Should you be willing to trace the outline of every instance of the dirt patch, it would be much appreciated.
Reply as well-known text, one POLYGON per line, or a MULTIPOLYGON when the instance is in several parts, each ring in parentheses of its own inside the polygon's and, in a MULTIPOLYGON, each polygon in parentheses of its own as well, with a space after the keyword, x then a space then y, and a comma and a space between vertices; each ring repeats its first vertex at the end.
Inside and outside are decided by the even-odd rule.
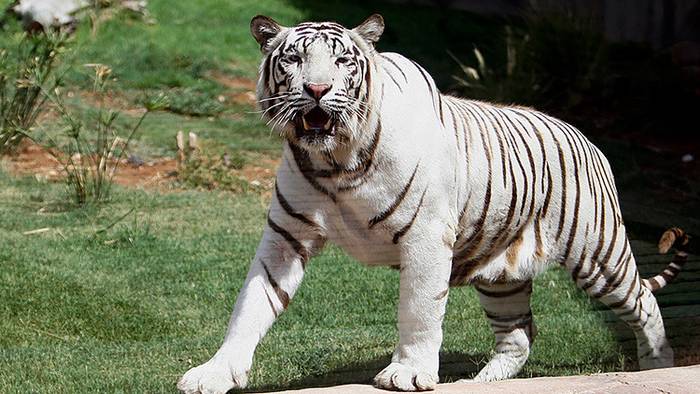
MULTIPOLYGON (((53 181, 62 180, 66 175, 62 165, 47 149, 32 143, 26 143, 21 146, 17 153, 4 159, 10 171, 15 174, 25 176, 30 175, 40 180, 53 181)), ((176 175, 177 163, 173 158, 159 158, 141 163, 134 163, 126 158, 121 160, 114 177, 115 183, 131 187, 146 187, 163 186, 171 181, 169 179, 176 175)), ((114 165, 115 161, 111 161, 110 168, 114 165)))
POLYGON ((217 71, 213 71, 207 76, 227 89, 222 96, 224 99, 219 101, 230 101, 248 105, 255 106, 257 102, 256 97, 256 82, 247 78, 229 76, 224 73, 217 71))
MULTIPOLYGON (((137 188, 150 188, 162 191, 170 191, 179 190, 177 183, 178 164, 176 159, 167 157, 146 160, 122 159, 113 178, 115 183, 123 186, 137 188)), ((11 173, 23 176, 33 176, 39 180, 52 181, 60 181, 66 176, 62 164, 46 149, 33 143, 26 142, 21 145, 15 154, 2 159, 11 173)), ((279 159, 264 158, 237 170, 232 170, 235 174, 253 185, 255 189, 262 190, 265 194, 274 186, 275 170, 279 163, 279 159)), ((115 163, 111 161, 110 168, 115 163)))

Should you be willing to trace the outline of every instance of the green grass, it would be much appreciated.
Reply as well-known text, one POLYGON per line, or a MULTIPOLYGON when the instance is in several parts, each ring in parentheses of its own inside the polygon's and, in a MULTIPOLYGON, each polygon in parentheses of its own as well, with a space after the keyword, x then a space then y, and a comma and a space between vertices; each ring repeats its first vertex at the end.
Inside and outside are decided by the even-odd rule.
MULTIPOLYGON (((265 203, 259 195, 191 191, 163 194, 157 192, 117 188, 110 204, 79 208, 69 205, 63 185, 38 183, 31 178, 16 178, 0 171, 0 392, 173 392, 177 378, 190 367, 208 359, 220 344, 233 304, 255 250, 265 219, 265 203), (108 230, 100 232, 133 207, 134 212, 108 230), (22 232, 47 227, 50 231, 28 236, 22 232)), ((334 19, 352 26, 376 10, 385 15, 388 27, 379 49, 402 52, 425 64, 444 87, 457 66, 445 54, 446 48, 462 54, 475 43, 483 48, 501 32, 498 22, 463 13, 380 3, 369 6, 348 2, 217 0, 182 2, 151 0, 148 7, 158 23, 150 25, 121 16, 104 23, 94 38, 84 27, 77 34, 66 90, 81 91, 90 86, 82 64, 99 62, 113 66, 116 92, 136 107, 143 88, 148 93, 186 91, 199 96, 193 102, 206 106, 199 98, 213 98, 228 90, 209 77, 213 70, 232 77, 254 78, 260 55, 247 27, 254 14, 268 14, 288 25, 307 19, 334 19)), ((394 270, 365 268, 335 248, 329 248, 309 265, 306 278, 287 312, 279 319, 257 351, 249 385, 255 390, 348 382, 366 382, 387 363, 397 339, 396 322, 398 275, 394 270)), ((533 307, 540 333, 522 376, 552 375, 622 369, 620 345, 594 309, 563 272, 554 270, 537 279, 533 307)), ((272 135, 247 105, 226 102, 220 116, 190 117, 163 111, 148 117, 134 143, 137 152, 155 156, 174 153, 176 131, 195 132, 218 150, 279 156, 279 139, 272 135)), ((492 350, 493 340, 473 289, 452 290, 445 325, 442 374, 447 381, 475 372, 492 350)), ((94 111, 94 102, 70 101, 77 111, 94 111)), ((120 121, 125 126, 132 123, 133 116, 126 112, 120 121)), ((55 124, 48 122, 40 126, 50 131, 55 124)))
MULTIPOLYGON (((62 204, 64 189, 58 184, 39 184, 31 178, 16 179, 0 173, 0 237, 4 244, 0 254, 0 314, 0 385, 4 392, 115 392, 173 392, 176 378, 192 365, 205 361, 219 346, 237 292, 241 286, 264 224, 265 208, 259 196, 204 192, 157 193, 117 189, 114 203, 100 207, 76 208, 62 204), (97 233, 133 207, 136 211, 105 232, 97 233), (50 226, 48 233, 22 235, 26 231, 50 226)), ((251 374, 251 389, 288 387, 343 382, 367 382, 388 359, 396 340, 397 271, 364 267, 332 247, 308 265, 306 278, 288 311, 279 320, 259 347, 251 374)), ((562 271, 554 270, 542 276, 536 284, 533 308, 540 333, 522 376, 554 375, 620 369, 620 347, 599 316, 562 271)), ((491 351, 493 340, 473 289, 462 288, 451 291, 445 325, 443 375, 451 380, 475 371, 491 351)))
MULTIPOLYGON (((350 26, 358 24, 373 12, 381 12, 386 18, 387 28, 378 48, 383 51, 396 51, 416 59, 432 73, 444 89, 452 85, 451 75, 458 73, 458 65, 447 54, 448 50, 463 54, 474 46, 489 48, 499 41, 502 34, 501 21, 458 11, 442 11, 433 7, 415 6, 409 8, 388 3, 378 3, 370 6, 338 1, 329 2, 268 0, 212 0, 174 3, 166 0, 149 0, 148 9, 157 22, 151 25, 122 14, 102 23, 94 36, 87 26, 78 29, 73 45, 74 51, 64 58, 66 91, 90 90, 92 70, 82 65, 102 62, 113 68, 114 88, 136 108, 144 93, 155 94, 162 92, 176 96, 176 112, 202 112, 203 108, 219 108, 215 99, 220 93, 234 92, 215 81, 210 74, 215 72, 231 78, 240 77, 254 81, 261 56, 257 44, 250 35, 249 24, 252 17, 258 14, 270 15, 286 26, 306 20, 336 20, 350 26)), ((248 105, 227 102, 221 115, 211 122, 207 117, 190 117, 167 112, 149 117, 136 139, 142 140, 140 151, 154 155, 171 154, 175 151, 174 136, 178 130, 193 131, 206 138, 211 138, 229 149, 242 149, 276 155, 280 145, 248 105)), ((50 132, 55 132, 55 124, 40 125, 50 132)), ((77 103, 86 110, 95 103, 77 103)), ((9 4, 9 0, 0 0, 0 7, 9 4)), ((7 41, 0 33, 0 47, 7 41)), ((500 56, 502 51, 498 50, 493 56, 500 56)))

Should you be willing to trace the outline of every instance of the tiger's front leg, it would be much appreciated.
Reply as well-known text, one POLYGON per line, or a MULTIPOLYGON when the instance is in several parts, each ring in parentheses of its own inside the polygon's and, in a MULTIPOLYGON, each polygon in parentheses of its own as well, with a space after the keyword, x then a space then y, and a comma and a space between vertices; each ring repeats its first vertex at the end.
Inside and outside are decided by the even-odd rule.
MULTIPOLYGON (((209 361, 186 372, 177 385, 178 389, 187 394, 224 393, 234 388, 244 388, 247 383, 247 375, 252 363, 255 348, 278 316, 284 311, 302 280, 306 261, 310 256, 310 251, 320 246, 317 232, 303 231, 304 227, 294 226, 282 217, 277 222, 269 219, 255 257, 251 264, 246 280, 238 296, 223 343, 217 352, 209 361), (293 234, 286 230, 283 226, 296 229, 293 234)), ((277 207, 277 201, 273 201, 271 217, 280 211, 277 207)))
POLYGON ((405 391, 415 391, 434 390, 438 382, 439 352, 442 340, 442 324, 448 295, 452 253, 451 248, 443 241, 442 236, 430 237, 419 233, 413 240, 406 240, 400 268, 400 282, 398 320, 399 342, 393 354, 391 363, 374 378, 375 384, 380 388, 405 391))

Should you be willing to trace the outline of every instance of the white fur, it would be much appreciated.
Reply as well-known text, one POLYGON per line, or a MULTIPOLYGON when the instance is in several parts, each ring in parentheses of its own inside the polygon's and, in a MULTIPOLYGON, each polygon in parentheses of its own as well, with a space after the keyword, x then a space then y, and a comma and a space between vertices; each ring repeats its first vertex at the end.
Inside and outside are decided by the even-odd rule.
MULTIPOLYGON (((477 267, 460 278, 464 283, 477 283, 483 305, 496 333, 496 354, 475 379, 487 381, 514 377, 527 359, 536 332, 529 307, 531 279, 553 262, 564 262, 569 269, 595 272, 598 261, 590 261, 596 249, 607 252, 608 248, 598 248, 598 233, 609 234, 618 225, 611 261, 623 253, 625 238, 609 167, 602 155, 578 132, 539 113, 520 108, 502 108, 440 95, 432 79, 418 66, 398 53, 376 54, 370 43, 380 29, 376 19, 369 28, 346 32, 346 45, 356 44, 371 61, 371 92, 365 99, 370 109, 365 120, 359 117, 355 102, 347 102, 348 112, 338 127, 338 136, 313 145, 299 143, 315 170, 331 170, 328 155, 350 172, 362 165, 362 152, 382 128, 372 165, 358 188, 342 189, 353 183, 347 174, 329 178, 317 177, 315 187, 304 175, 294 151, 294 125, 288 121, 274 122, 274 127, 288 138, 277 174, 277 186, 284 200, 304 221, 291 214, 277 195, 273 196, 269 215, 274 225, 286 231, 298 244, 268 224, 238 299, 222 347, 210 361, 187 372, 177 386, 186 393, 222 392, 231 387, 244 387, 255 347, 284 307, 280 290, 292 298, 304 275, 299 248, 315 254, 327 240, 338 245, 363 264, 400 266, 399 340, 390 365, 374 378, 378 387, 408 391, 433 389, 437 382, 443 318, 454 257, 473 246, 477 267), (408 191, 395 210, 375 225, 367 225, 370 220, 388 209, 409 183, 408 191), (592 197, 606 192, 614 198, 603 205, 592 197), (497 114, 507 116, 514 123, 498 125, 497 114), (590 182, 593 166, 604 173, 590 182), (487 294, 512 292, 498 299, 487 294), (516 327, 506 333, 498 326, 516 327), (513 214, 513 200, 521 213, 513 214), (506 163, 512 166, 510 171, 502 171, 506 163), (483 211, 489 213, 480 224, 483 211), (604 224, 597 218, 607 215, 604 224), (559 174, 568 169, 566 179, 559 174)), ((305 81, 333 85, 329 99, 342 90, 347 70, 332 63, 335 55, 324 43, 313 42, 304 55, 310 62, 287 66, 291 82, 279 92, 295 92, 293 101, 310 108, 316 104, 300 88, 305 81)), ((637 330, 641 349, 651 349, 647 365, 668 365, 670 355, 656 303, 649 292, 641 301, 643 313, 653 323, 637 330)), ((279 31, 278 36, 258 40, 268 56, 298 33, 264 21, 263 32, 279 31)), ((639 285, 636 269, 632 266, 618 289, 600 299, 612 305, 622 299, 627 288, 639 285)), ((263 80, 264 62, 257 90, 261 100, 271 94, 270 80, 263 80)), ((607 268, 588 291, 592 294, 602 289, 605 279, 615 274, 607 268)), ((635 308, 629 301, 622 307, 635 308)))

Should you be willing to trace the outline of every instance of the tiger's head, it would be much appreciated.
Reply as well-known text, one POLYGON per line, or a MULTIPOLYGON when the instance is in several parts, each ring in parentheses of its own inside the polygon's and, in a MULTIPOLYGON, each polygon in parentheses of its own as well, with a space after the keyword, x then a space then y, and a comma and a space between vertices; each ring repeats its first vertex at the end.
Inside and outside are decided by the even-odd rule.
POLYGON ((302 23, 294 27, 283 27, 267 16, 257 16, 251 20, 251 32, 258 43, 264 56, 259 75, 257 94, 261 109, 269 124, 291 142, 311 151, 330 152, 340 146, 346 146, 361 138, 360 125, 367 120, 370 94, 371 66, 375 52, 374 45, 380 37, 384 28, 383 18, 375 13, 355 29, 348 29, 335 22, 302 23))

